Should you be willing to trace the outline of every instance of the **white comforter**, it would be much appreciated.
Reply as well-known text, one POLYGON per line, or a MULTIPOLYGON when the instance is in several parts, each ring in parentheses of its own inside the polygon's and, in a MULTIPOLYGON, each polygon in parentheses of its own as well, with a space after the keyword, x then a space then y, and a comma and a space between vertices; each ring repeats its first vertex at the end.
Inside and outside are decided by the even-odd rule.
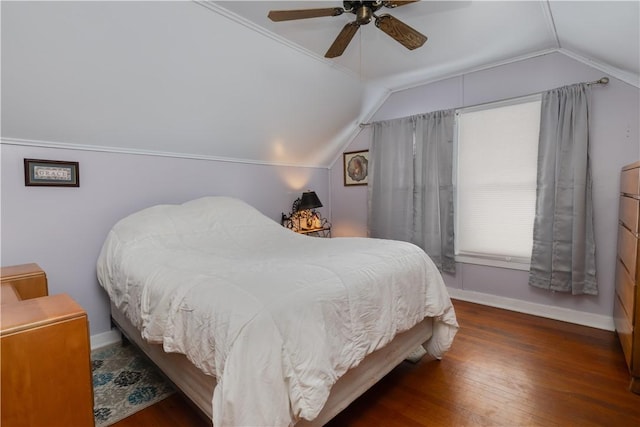
POLYGON ((366 355, 386 345, 398 333, 410 328, 427 316, 435 317, 433 337, 425 346, 430 355, 440 357, 448 350, 457 329, 455 314, 441 277, 434 265, 422 250, 408 243, 364 238, 317 239, 296 234, 284 228, 240 200, 222 197, 208 197, 177 205, 161 205, 141 211, 122 220, 113 227, 105 242, 97 264, 98 278, 112 300, 140 330, 147 341, 163 344, 165 351, 183 353, 204 372, 218 377, 213 399, 214 426, 289 426, 301 418, 312 420, 318 415, 337 379, 349 369, 358 365, 366 355))

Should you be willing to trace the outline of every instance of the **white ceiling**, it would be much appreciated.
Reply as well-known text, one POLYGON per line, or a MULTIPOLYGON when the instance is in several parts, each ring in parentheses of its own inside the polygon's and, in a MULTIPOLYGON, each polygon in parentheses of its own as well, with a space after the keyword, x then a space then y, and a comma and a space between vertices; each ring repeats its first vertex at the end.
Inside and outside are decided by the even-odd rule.
MULTIPOLYGON (((390 87, 402 76, 420 75, 422 79, 440 77, 552 49, 567 49, 586 58, 618 68, 623 72, 637 76, 640 72, 639 1, 423 1, 392 9, 383 7, 378 13, 389 13, 429 37, 424 46, 414 51, 408 50, 370 23, 360 29, 341 57, 326 61, 349 70, 364 80, 384 80, 390 87)), ((267 17, 269 10, 282 10, 341 7, 342 1, 215 1, 216 5, 225 9, 257 26, 309 51, 321 58, 344 25, 354 19, 354 14, 346 13, 336 17, 324 17, 293 21, 273 22, 267 17)))
MULTIPOLYGON (((409 51, 379 29, 372 23, 362 26, 342 56, 329 61, 349 69, 364 80, 378 79, 421 69, 438 69, 440 73, 457 70, 461 66, 468 67, 515 57, 522 54, 556 47, 554 33, 546 24, 543 7, 537 2, 481 2, 461 1, 439 2, 424 1, 392 9, 384 8, 378 13, 389 13, 429 37, 427 43, 416 51, 409 51)), ((280 2, 242 2, 218 2, 219 5, 276 34, 322 57, 345 24, 354 20, 354 15, 349 13, 336 17, 325 17, 293 21, 273 22, 266 17, 270 9, 299 9, 341 6, 341 1, 306 2, 302 1, 280 2)))
POLYGON ((358 132, 358 123, 371 117, 382 100, 394 91, 515 60, 558 51, 638 87, 640 78, 640 1, 424 1, 385 11, 430 37, 423 47, 410 52, 372 24, 362 27, 342 56, 331 61, 322 57, 343 26, 353 18, 353 14, 275 23, 266 18, 269 10, 339 7, 343 2, 197 1, 165 2, 12 2, 2 1, 2 142, 83 146, 87 148, 226 159, 273 164, 328 166, 358 132))

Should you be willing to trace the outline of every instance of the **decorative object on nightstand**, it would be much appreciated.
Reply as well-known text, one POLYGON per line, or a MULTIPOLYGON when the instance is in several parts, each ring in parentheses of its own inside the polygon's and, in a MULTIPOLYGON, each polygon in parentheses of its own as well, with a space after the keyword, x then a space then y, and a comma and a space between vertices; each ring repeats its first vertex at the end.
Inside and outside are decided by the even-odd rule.
POLYGON ((640 395, 640 161, 623 167, 621 172, 617 260, 616 271, 616 293, 614 305, 614 317, 615 325, 622 347, 631 377, 630 390, 640 395))
POLYGON ((323 206, 315 192, 309 190, 303 193, 301 197, 296 199, 293 203, 291 212, 288 217, 282 212, 281 224, 297 233, 318 237, 330 237, 331 228, 331 224, 316 211, 315 209, 323 206))

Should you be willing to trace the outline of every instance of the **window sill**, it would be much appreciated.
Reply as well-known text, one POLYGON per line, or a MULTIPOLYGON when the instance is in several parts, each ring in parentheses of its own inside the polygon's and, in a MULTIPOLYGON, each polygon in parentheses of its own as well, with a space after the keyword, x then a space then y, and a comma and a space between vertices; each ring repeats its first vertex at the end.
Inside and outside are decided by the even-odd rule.
POLYGON ((480 265, 503 268, 517 270, 530 271, 530 263, 528 262, 521 261, 491 258, 473 256, 463 255, 455 255, 455 261, 461 263, 480 265))

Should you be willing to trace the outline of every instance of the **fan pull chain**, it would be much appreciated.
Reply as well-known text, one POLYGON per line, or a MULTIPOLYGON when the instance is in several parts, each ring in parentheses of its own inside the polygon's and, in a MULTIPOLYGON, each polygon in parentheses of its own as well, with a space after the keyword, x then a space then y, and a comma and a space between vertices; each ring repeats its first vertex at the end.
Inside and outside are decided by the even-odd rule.
POLYGON ((363 46, 363 41, 362 43, 363 37, 363 32, 362 29, 359 33, 359 71, 360 79, 361 83, 364 79, 363 77, 362 60, 363 52, 362 54, 363 46))

